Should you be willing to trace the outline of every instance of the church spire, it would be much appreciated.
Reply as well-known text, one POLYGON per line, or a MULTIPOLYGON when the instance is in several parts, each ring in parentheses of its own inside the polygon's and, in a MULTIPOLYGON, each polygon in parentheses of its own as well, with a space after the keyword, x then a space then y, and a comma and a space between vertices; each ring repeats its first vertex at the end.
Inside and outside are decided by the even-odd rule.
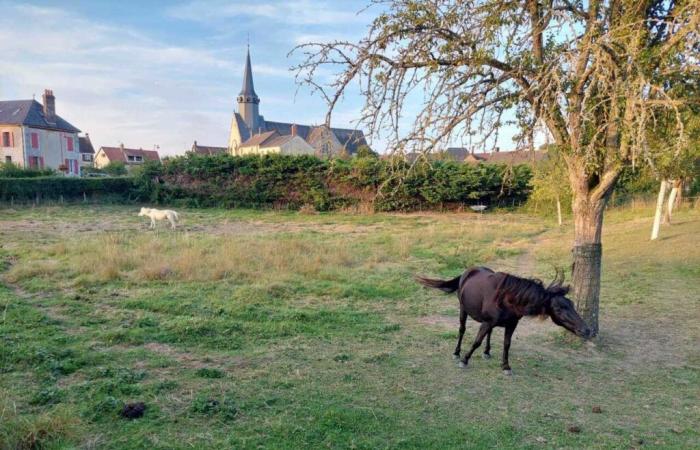
POLYGON ((250 133, 253 134, 263 126, 261 117, 259 115, 259 106, 260 100, 255 92, 253 82, 252 68, 250 56, 250 50, 248 45, 245 65, 242 89, 237 98, 239 114, 247 126, 250 133))
POLYGON ((259 99, 256 94, 254 88, 252 70, 250 55, 250 51, 248 47, 246 58, 246 62, 244 72, 243 84, 241 92, 239 94, 239 102, 250 102, 259 103, 259 99))

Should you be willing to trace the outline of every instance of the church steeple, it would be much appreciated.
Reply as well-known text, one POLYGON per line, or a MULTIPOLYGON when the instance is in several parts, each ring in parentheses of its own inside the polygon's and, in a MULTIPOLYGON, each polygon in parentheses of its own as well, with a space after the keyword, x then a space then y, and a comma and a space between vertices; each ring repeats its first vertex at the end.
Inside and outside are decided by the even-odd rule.
POLYGON ((248 48, 245 65, 242 90, 240 92, 237 98, 239 113, 250 130, 253 131, 258 129, 259 121, 259 114, 258 107, 260 100, 254 89, 251 60, 249 48, 248 48))

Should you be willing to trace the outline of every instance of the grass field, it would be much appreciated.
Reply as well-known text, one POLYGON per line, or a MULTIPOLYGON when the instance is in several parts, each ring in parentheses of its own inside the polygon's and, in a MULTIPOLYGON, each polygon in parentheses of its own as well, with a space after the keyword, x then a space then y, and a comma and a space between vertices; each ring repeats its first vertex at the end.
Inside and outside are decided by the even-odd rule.
MULTIPOLYGON (((650 209, 612 210, 606 218, 600 340, 588 344, 567 337, 549 321, 525 320, 517 330, 511 350, 512 377, 503 376, 499 366, 502 330, 494 332, 492 360, 475 359, 467 370, 458 369, 451 357, 457 331, 457 298, 419 288, 411 278, 416 273, 452 277, 474 263, 543 279, 553 276, 552 264, 566 265, 573 231, 524 214, 355 215, 206 210, 182 210, 183 226, 174 232, 164 227, 151 232, 134 207, 70 206, 0 211, 0 448, 603 448, 697 448, 700 417, 700 212, 682 210, 657 242, 649 242, 650 209), (146 415, 133 421, 118 417, 124 402, 145 401, 146 415)), ((466 342, 471 342, 477 327, 468 321, 466 342)))

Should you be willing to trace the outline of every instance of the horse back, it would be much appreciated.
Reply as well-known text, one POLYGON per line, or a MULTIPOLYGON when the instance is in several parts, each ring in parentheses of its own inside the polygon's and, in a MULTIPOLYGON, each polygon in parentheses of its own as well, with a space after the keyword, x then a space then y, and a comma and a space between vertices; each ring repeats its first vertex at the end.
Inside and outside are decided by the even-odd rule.
POLYGON ((487 321, 491 319, 495 319, 499 314, 499 309, 495 299, 496 294, 499 284, 502 279, 502 274, 497 273, 490 269, 485 267, 474 267, 464 272, 460 285, 459 298, 461 306, 467 313, 471 317, 479 322, 487 321))

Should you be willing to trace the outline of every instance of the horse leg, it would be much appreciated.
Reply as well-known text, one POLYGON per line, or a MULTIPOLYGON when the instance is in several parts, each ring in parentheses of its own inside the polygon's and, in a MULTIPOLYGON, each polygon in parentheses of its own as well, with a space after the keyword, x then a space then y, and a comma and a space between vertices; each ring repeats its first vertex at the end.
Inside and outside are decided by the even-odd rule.
POLYGON ((461 352, 461 346, 466 327, 466 323, 467 315, 465 311, 460 307, 460 316, 459 321, 460 319, 459 333, 457 345, 453 355, 455 359, 459 359, 461 352))
POLYGON ((484 359, 490 359, 491 357, 490 351, 491 349, 491 339, 492 329, 490 329, 486 337, 486 346, 482 355, 484 359))
POLYGON ((467 367, 470 358, 473 353, 480 345, 485 336, 489 333, 492 328, 491 324, 487 323, 482 323, 480 327, 474 342, 470 350, 464 356, 460 363, 460 367, 464 368, 467 367))
POLYGON ((513 324, 506 325, 504 335, 504 343, 502 361, 502 369, 505 375, 512 375, 512 371, 509 365, 509 350, 511 343, 511 339, 514 332, 517 326, 517 322, 513 324))
POLYGON ((152 217, 151 219, 151 223, 150 228, 153 229, 155 228, 155 221, 152 217))

